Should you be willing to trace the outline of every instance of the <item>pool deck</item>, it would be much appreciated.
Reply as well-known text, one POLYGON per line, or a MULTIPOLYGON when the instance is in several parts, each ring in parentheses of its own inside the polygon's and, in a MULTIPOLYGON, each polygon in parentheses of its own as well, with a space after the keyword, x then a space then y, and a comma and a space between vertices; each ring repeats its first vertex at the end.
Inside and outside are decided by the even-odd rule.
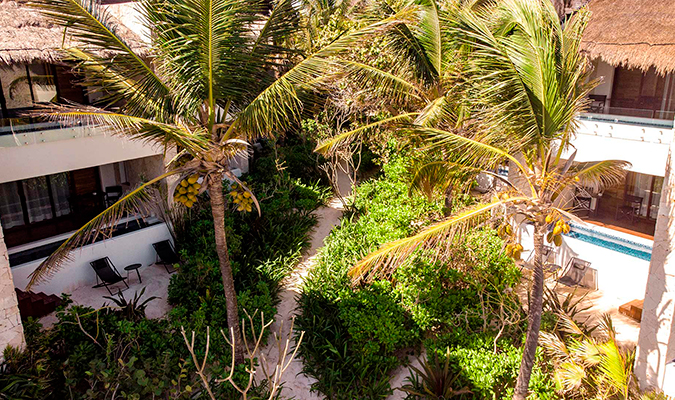
MULTIPOLYGON (((618 340, 624 345, 635 345, 638 339, 640 323, 618 312, 620 306, 633 300, 644 298, 649 269, 650 261, 646 260, 589 242, 565 236, 563 245, 557 251, 554 262, 562 267, 563 272, 570 258, 574 257, 591 262, 590 267, 597 271, 597 290, 577 288, 575 293, 581 296, 586 296, 580 305, 590 308, 579 316, 583 320, 590 316, 589 322, 596 321, 605 313, 611 316, 616 330, 618 340)), ((631 235, 624 231, 608 231, 615 237, 647 246, 651 241, 643 236, 631 235)), ((547 280, 547 286, 553 289, 562 297, 576 290, 558 283, 550 276, 547 280)), ((526 251, 532 250, 532 240, 526 229, 522 234, 522 240, 526 251)), ((524 283, 529 285, 531 272, 524 267, 524 283)), ((524 253, 523 259, 528 260, 529 254, 524 253)), ((523 301, 527 301, 526 293, 523 301)))

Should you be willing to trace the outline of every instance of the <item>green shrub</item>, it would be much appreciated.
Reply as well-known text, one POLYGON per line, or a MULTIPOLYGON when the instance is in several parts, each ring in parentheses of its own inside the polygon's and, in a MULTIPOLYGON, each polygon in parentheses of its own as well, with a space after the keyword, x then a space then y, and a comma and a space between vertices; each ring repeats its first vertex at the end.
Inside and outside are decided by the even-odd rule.
MULTIPOLYGON (((461 386, 467 386, 474 394, 475 398, 482 399, 511 399, 523 351, 517 347, 508 339, 498 339, 496 353, 494 349, 494 333, 489 332, 481 333, 473 333, 462 330, 458 330, 424 341, 428 356, 435 355, 442 358, 449 357, 451 367, 460 377, 461 386)), ((537 362, 533 371, 530 383, 530 389, 537 399, 555 399, 555 389, 550 375, 550 371, 542 370, 545 365, 539 352, 537 362)))
MULTIPOLYGON (((432 255, 416 251, 407 263, 394 273, 392 282, 378 281, 353 288, 348 275, 349 269, 366 254, 377 249, 381 244, 407 236, 441 216, 441 204, 410 193, 407 184, 410 177, 408 159, 398 156, 383 166, 383 176, 363 183, 356 188, 351 207, 342 220, 340 227, 333 230, 321 250, 316 267, 311 270, 301 292, 297 328, 306 331, 300 354, 306 359, 305 372, 318 378, 314 388, 331 399, 364 398, 380 398, 391 392, 388 382, 389 373, 402 363, 397 358, 403 349, 420 346, 423 338, 454 331, 460 325, 468 345, 474 333, 490 328, 494 313, 492 309, 519 280, 520 275, 512 260, 502 253, 503 242, 492 229, 479 229, 468 234, 462 242, 452 247, 452 254, 442 262, 432 255)), ((471 198, 456 195, 456 208, 471 203, 471 198)), ((521 333, 517 327, 504 333, 508 338, 521 333)), ((506 369, 503 376, 510 376, 512 369, 506 369)), ((500 374, 492 374, 503 380, 500 374)))

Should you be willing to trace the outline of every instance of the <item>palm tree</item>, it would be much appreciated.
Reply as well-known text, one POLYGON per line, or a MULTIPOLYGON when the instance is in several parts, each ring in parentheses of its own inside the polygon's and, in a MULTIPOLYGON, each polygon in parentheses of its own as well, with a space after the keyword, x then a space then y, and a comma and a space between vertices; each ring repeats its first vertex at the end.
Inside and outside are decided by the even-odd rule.
MULTIPOLYGON (((89 243, 98 235, 109 233, 125 213, 144 213, 153 199, 152 186, 170 176, 182 178, 198 176, 202 178, 200 192, 208 190, 213 217, 217 251, 226 300, 227 322, 235 338, 240 338, 236 295, 227 246, 224 221, 226 209, 222 180, 225 176, 237 180, 229 171, 230 160, 243 151, 249 140, 279 135, 297 123, 303 111, 303 102, 339 64, 331 58, 392 22, 383 20, 340 37, 328 45, 307 56, 284 46, 300 27, 298 13, 291 0, 279 0, 270 11, 266 0, 148 0, 137 4, 143 19, 152 30, 152 43, 142 55, 121 38, 118 27, 97 0, 35 0, 32 4, 81 44, 74 48, 63 49, 67 58, 84 77, 84 84, 89 91, 102 95, 96 106, 54 105, 39 112, 41 116, 63 121, 82 121, 123 136, 160 145, 177 152, 164 173, 127 194, 76 232, 33 271, 28 287, 47 279, 62 268, 72 250, 89 243)), ((236 355, 240 361, 244 354, 239 340, 236 355)))
MULTIPOLYGON (((443 8, 434 0, 411 0, 392 4, 385 1, 376 1, 371 4, 370 14, 392 16, 403 10, 414 10, 416 17, 413 21, 402 21, 382 33, 380 39, 391 61, 391 68, 379 68, 353 60, 342 60, 347 68, 346 80, 352 84, 361 85, 370 93, 386 99, 389 110, 395 108, 401 111, 391 117, 361 126, 356 129, 342 133, 319 144, 315 151, 322 153, 331 153, 341 147, 348 139, 375 129, 394 128, 410 124, 417 126, 461 131, 470 135, 470 108, 462 94, 465 83, 462 75, 466 57, 457 51, 451 32, 457 21, 452 17, 467 0, 457 0, 445 3, 443 8)), ((457 174, 456 169, 449 170, 439 160, 449 161, 453 155, 441 148, 415 160, 415 175, 411 187, 427 195, 438 190, 445 195, 445 210, 450 210, 455 185, 465 181, 461 179, 446 179, 457 174)))
MULTIPOLYGON (((528 311, 528 331, 513 399, 525 399, 536 352, 541 319, 544 279, 542 252, 545 237, 558 245, 569 220, 575 217, 566 210, 576 186, 598 191, 623 180, 628 163, 616 160, 574 163, 575 152, 563 159, 566 150, 571 150, 570 141, 576 128, 575 117, 587 106, 586 96, 594 84, 588 82, 589 67, 579 50, 580 40, 589 15, 583 9, 562 28, 555 10, 549 0, 503 0, 495 4, 469 2, 443 17, 451 22, 448 29, 435 37, 446 37, 448 45, 459 53, 456 57, 467 60, 461 71, 466 83, 460 94, 471 107, 470 132, 457 127, 436 128, 417 123, 398 129, 422 142, 421 148, 439 156, 435 164, 439 170, 474 174, 480 171, 489 172, 507 162, 513 172, 510 179, 499 177, 501 183, 487 200, 431 225, 415 235, 386 244, 357 263, 350 272, 355 281, 388 276, 419 248, 443 253, 452 241, 460 240, 465 230, 488 221, 501 221, 512 227, 526 221, 534 226, 533 280, 528 311)), ((506 251, 518 258, 522 249, 511 229, 503 229, 511 234, 506 240, 506 251)), ((351 131, 320 145, 320 150, 328 150, 363 131, 351 131)), ((451 182, 453 175, 445 175, 451 182)))

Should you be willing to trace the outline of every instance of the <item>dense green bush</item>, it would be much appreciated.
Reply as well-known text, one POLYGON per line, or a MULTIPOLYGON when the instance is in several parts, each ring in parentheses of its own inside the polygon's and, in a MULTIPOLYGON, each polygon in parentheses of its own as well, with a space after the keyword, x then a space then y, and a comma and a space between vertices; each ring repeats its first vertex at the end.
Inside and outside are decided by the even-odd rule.
MULTIPOLYGON (((370 284, 353 287, 347 274, 352 265, 366 254, 386 242, 407 236, 441 215, 441 205, 408 193, 409 165, 407 158, 396 157, 383 166, 384 176, 364 183, 356 188, 351 210, 345 216, 340 227, 332 231, 319 255, 319 263, 310 273, 300 298, 300 314, 297 327, 307 332, 300 352, 306 360, 305 371, 319 379, 314 388, 331 399, 382 398, 392 391, 388 384, 389 373, 401 363, 398 357, 403 350, 420 346, 423 339, 454 330, 460 326, 467 337, 486 329, 492 323, 491 308, 501 292, 510 290, 521 278, 512 261, 501 252, 502 242, 492 229, 475 230, 455 246, 447 262, 436 261, 432 254, 415 253, 409 262, 394 274, 392 281, 375 281, 370 284)), ((457 196, 456 208, 466 204, 467 196, 457 196)))
MULTIPOLYGON (((521 360, 522 352, 514 343, 512 339, 506 338, 501 338, 497 340, 495 353, 495 337, 494 332, 473 333, 460 329, 453 332, 436 336, 425 341, 427 356, 436 356, 443 359, 448 356, 451 368, 460 375, 457 386, 470 388, 475 399, 510 399, 513 394, 513 389, 521 360)), ((530 384, 530 388, 536 399, 546 400, 556 398, 554 384, 546 365, 538 354, 537 363, 533 372, 530 384)))

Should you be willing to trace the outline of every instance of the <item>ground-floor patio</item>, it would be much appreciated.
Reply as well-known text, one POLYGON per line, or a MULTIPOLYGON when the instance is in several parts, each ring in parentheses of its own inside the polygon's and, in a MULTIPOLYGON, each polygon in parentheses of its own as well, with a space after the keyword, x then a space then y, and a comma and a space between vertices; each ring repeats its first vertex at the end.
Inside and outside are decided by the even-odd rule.
MULTIPOLYGON (((135 271, 130 271, 127 281, 129 289, 121 282, 109 287, 116 297, 119 292, 127 300, 133 299, 135 295, 145 289, 142 299, 146 299, 155 296, 156 298, 147 304, 146 315, 149 318, 160 318, 167 314, 171 308, 168 302, 167 293, 170 279, 170 275, 162 264, 153 264, 148 266, 142 267, 138 270, 142 283, 135 271)), ((98 309, 106 305, 115 305, 108 299, 103 296, 111 297, 109 293, 104 287, 94 288, 90 286, 83 286, 69 293, 75 305, 91 307, 98 309)), ((56 313, 52 313, 41 318, 40 321, 45 328, 51 327, 57 320, 56 313)), ((127 277, 126 272, 122 276, 127 277)))

